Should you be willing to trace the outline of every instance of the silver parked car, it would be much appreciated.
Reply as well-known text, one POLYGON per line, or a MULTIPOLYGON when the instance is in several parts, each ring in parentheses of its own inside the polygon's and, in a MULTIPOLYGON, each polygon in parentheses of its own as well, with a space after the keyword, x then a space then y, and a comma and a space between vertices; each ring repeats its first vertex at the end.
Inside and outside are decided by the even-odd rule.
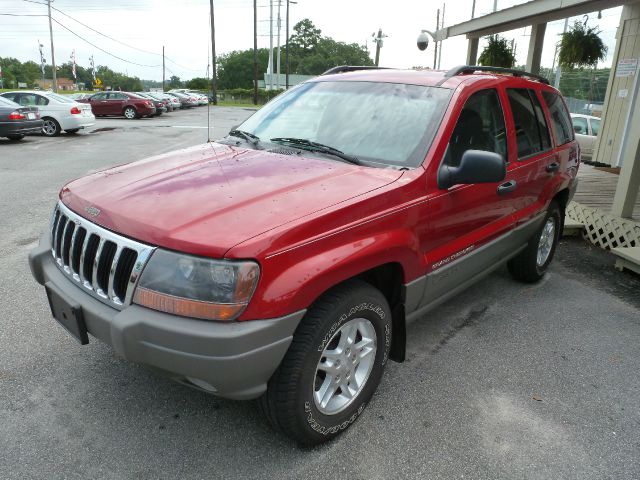
POLYGON ((32 91, 22 90, 2 93, 2 96, 22 106, 37 106, 43 121, 42 133, 47 136, 58 136, 63 130, 71 134, 78 132, 81 129, 91 126, 95 124, 95 117, 89 105, 77 102, 69 97, 46 91, 32 91))

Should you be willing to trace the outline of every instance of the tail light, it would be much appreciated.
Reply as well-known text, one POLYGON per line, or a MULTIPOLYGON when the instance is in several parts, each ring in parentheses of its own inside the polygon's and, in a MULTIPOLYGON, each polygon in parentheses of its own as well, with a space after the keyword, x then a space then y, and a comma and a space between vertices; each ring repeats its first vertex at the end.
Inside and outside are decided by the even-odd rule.
POLYGON ((27 117, 23 114, 17 111, 16 111, 9 113, 9 120, 22 120, 26 118, 27 117))
POLYGON ((74 115, 76 115, 81 114, 81 110, 77 107, 75 106, 71 108, 70 113, 74 115))

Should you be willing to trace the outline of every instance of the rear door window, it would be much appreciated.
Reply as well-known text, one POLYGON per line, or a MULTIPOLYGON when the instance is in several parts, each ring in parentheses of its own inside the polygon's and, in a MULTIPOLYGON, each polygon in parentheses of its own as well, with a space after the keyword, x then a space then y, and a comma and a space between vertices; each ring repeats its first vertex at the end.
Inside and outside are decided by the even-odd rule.
POLYGON ((592 135, 595 136, 599 135, 600 125, 601 120, 592 118, 590 121, 592 131, 592 135))
POLYGON ((549 149, 550 147, 549 133, 544 116, 535 92, 527 89, 507 89, 507 93, 513 116, 516 134, 516 140, 518 152, 518 158, 521 159, 549 149))
POLYGON ((542 93, 543 99, 549 109, 551 120, 551 125, 553 129, 557 144, 560 145, 570 142, 574 139, 573 129, 570 117, 566 107, 560 96, 554 92, 544 91, 542 93))

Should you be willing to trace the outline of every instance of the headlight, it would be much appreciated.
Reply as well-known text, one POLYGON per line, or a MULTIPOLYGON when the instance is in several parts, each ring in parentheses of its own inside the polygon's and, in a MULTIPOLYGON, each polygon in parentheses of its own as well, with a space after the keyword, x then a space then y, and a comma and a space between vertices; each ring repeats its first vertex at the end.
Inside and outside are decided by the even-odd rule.
POLYGON ((158 249, 153 254, 144 270, 134 295, 133 303, 164 312, 189 317, 212 320, 234 320, 242 313, 248 304, 255 289, 260 271, 258 264, 251 261, 216 260, 176 253, 158 249))

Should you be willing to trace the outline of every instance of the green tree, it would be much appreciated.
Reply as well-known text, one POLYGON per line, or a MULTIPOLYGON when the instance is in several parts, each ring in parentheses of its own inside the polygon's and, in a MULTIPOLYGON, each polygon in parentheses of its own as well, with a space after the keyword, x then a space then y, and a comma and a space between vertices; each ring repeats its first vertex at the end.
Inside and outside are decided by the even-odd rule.
POLYGON ((185 87, 190 89, 199 90, 206 90, 210 89, 211 83, 210 79, 199 77, 195 77, 197 78, 193 78, 185 83, 185 87))
MULTIPOLYGON (((217 72, 219 89, 224 89, 243 88, 248 89, 253 88, 253 49, 240 51, 233 51, 218 57, 218 65, 217 72)), ((269 53, 268 49, 258 49, 257 53, 258 59, 258 73, 259 79, 262 79, 264 74, 267 70, 269 53)))
POLYGON ((303 19, 293 27, 293 33, 290 38, 289 44, 293 50, 296 50, 309 53, 317 46, 321 39, 321 30, 314 25, 310 19, 303 19))
POLYGON ((507 68, 512 68, 514 65, 516 60, 512 50, 507 40, 499 35, 493 35, 488 37, 489 43, 482 52, 478 59, 478 64, 485 66, 491 66, 507 68))
POLYGON ((169 88, 173 89, 174 88, 182 88, 182 82, 178 76, 174 75, 172 75, 169 80, 169 85, 168 83, 169 88))

